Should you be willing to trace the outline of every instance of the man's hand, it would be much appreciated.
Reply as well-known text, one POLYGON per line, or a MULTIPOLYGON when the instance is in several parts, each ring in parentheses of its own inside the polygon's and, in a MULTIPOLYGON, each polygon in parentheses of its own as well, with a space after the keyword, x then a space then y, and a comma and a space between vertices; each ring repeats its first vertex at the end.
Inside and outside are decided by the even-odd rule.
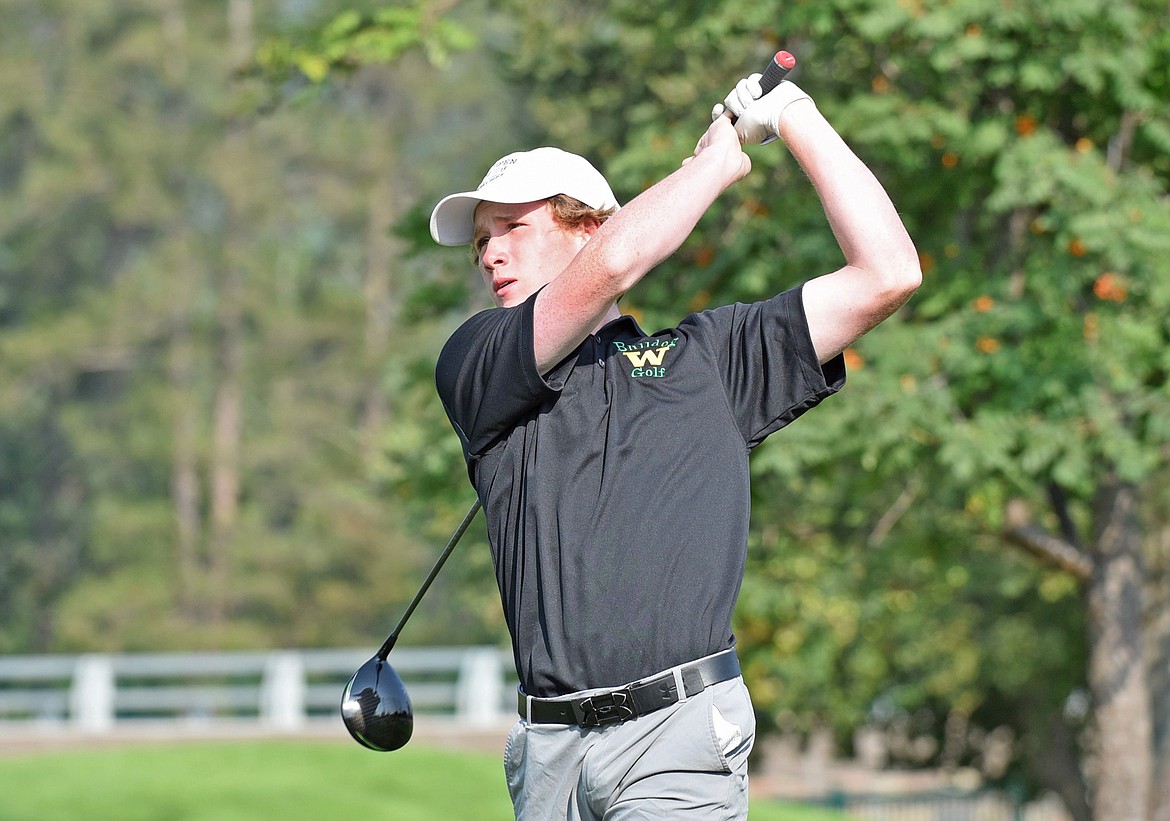
POLYGON ((730 167, 730 177, 726 185, 733 184, 748 174, 751 169, 751 160, 742 150, 741 141, 728 118, 716 118, 698 142, 692 156, 683 160, 684 166, 704 153, 713 159, 721 154, 730 167))
POLYGON ((712 120, 735 118, 735 130, 744 145, 763 144, 772 141, 780 137, 779 119, 787 106, 799 100, 812 100, 809 96, 792 82, 784 81, 766 95, 762 95, 760 84, 761 74, 755 73, 739 81, 722 103, 716 104, 712 110, 712 120))

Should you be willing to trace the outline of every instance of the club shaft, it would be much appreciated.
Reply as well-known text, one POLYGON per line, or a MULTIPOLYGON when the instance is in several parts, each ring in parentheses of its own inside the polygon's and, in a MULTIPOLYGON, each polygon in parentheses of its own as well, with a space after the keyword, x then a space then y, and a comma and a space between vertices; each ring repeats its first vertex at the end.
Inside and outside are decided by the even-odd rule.
POLYGON ((395 644, 400 633, 459 541, 481 507, 478 498, 471 507, 436 561, 424 582, 402 616, 396 627, 383 644, 376 655, 380 659, 385 660, 395 644))

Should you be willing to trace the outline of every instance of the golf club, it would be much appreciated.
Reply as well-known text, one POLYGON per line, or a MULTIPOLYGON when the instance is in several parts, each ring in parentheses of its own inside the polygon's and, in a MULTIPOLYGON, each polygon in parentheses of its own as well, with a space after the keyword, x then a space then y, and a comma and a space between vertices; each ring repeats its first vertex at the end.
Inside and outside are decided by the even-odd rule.
POLYGON ((376 654, 359 668, 344 689, 341 704, 341 714, 347 730, 359 744, 376 751, 391 751, 401 748, 409 741, 413 730, 413 710, 402 680, 388 663, 387 658, 404 626, 480 508, 478 498, 467 513, 398 623, 376 654))

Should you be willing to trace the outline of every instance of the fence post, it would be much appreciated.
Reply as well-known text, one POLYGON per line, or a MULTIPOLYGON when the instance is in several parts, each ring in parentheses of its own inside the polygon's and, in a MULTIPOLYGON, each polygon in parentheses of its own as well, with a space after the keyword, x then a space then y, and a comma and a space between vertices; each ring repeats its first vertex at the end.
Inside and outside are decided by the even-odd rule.
POLYGON ((100 654, 87 654, 79 657, 75 667, 69 696, 70 714, 73 722, 80 731, 90 733, 106 733, 113 729, 115 714, 115 692, 116 684, 112 661, 109 656, 100 654))
POLYGON ((502 667, 498 653, 494 649, 478 648, 464 652, 460 666, 456 697, 456 718, 478 726, 491 725, 500 719, 503 696, 502 667))
POLYGON ((274 652, 266 659, 261 685, 260 717, 263 723, 281 731, 294 731, 303 727, 305 720, 305 666, 301 654, 293 651, 274 652))

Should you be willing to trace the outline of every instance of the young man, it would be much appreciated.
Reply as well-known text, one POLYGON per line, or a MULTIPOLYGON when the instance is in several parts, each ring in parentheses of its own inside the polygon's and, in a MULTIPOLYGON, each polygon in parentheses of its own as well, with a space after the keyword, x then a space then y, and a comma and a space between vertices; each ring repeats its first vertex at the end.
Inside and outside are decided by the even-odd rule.
POLYGON ((915 249, 885 191, 799 88, 786 81, 761 99, 758 74, 741 82, 713 112, 713 122, 683 166, 620 209, 605 179, 583 159, 548 147, 507 156, 494 165, 476 191, 447 196, 433 211, 430 231, 441 245, 472 244, 479 271, 499 308, 474 315, 451 336, 437 363, 436 382, 485 510, 492 554, 521 684, 518 722, 506 742, 505 767, 517 819, 746 818, 747 758, 754 739, 755 720, 736 657, 730 621, 745 567, 749 513, 748 455, 758 443, 844 385, 843 349, 903 305, 921 281, 915 249), (617 308, 618 298, 677 249, 715 198, 751 170, 741 145, 781 137, 815 187, 846 260, 844 267, 760 303, 726 306, 688 316, 676 327, 649 336, 617 308))

